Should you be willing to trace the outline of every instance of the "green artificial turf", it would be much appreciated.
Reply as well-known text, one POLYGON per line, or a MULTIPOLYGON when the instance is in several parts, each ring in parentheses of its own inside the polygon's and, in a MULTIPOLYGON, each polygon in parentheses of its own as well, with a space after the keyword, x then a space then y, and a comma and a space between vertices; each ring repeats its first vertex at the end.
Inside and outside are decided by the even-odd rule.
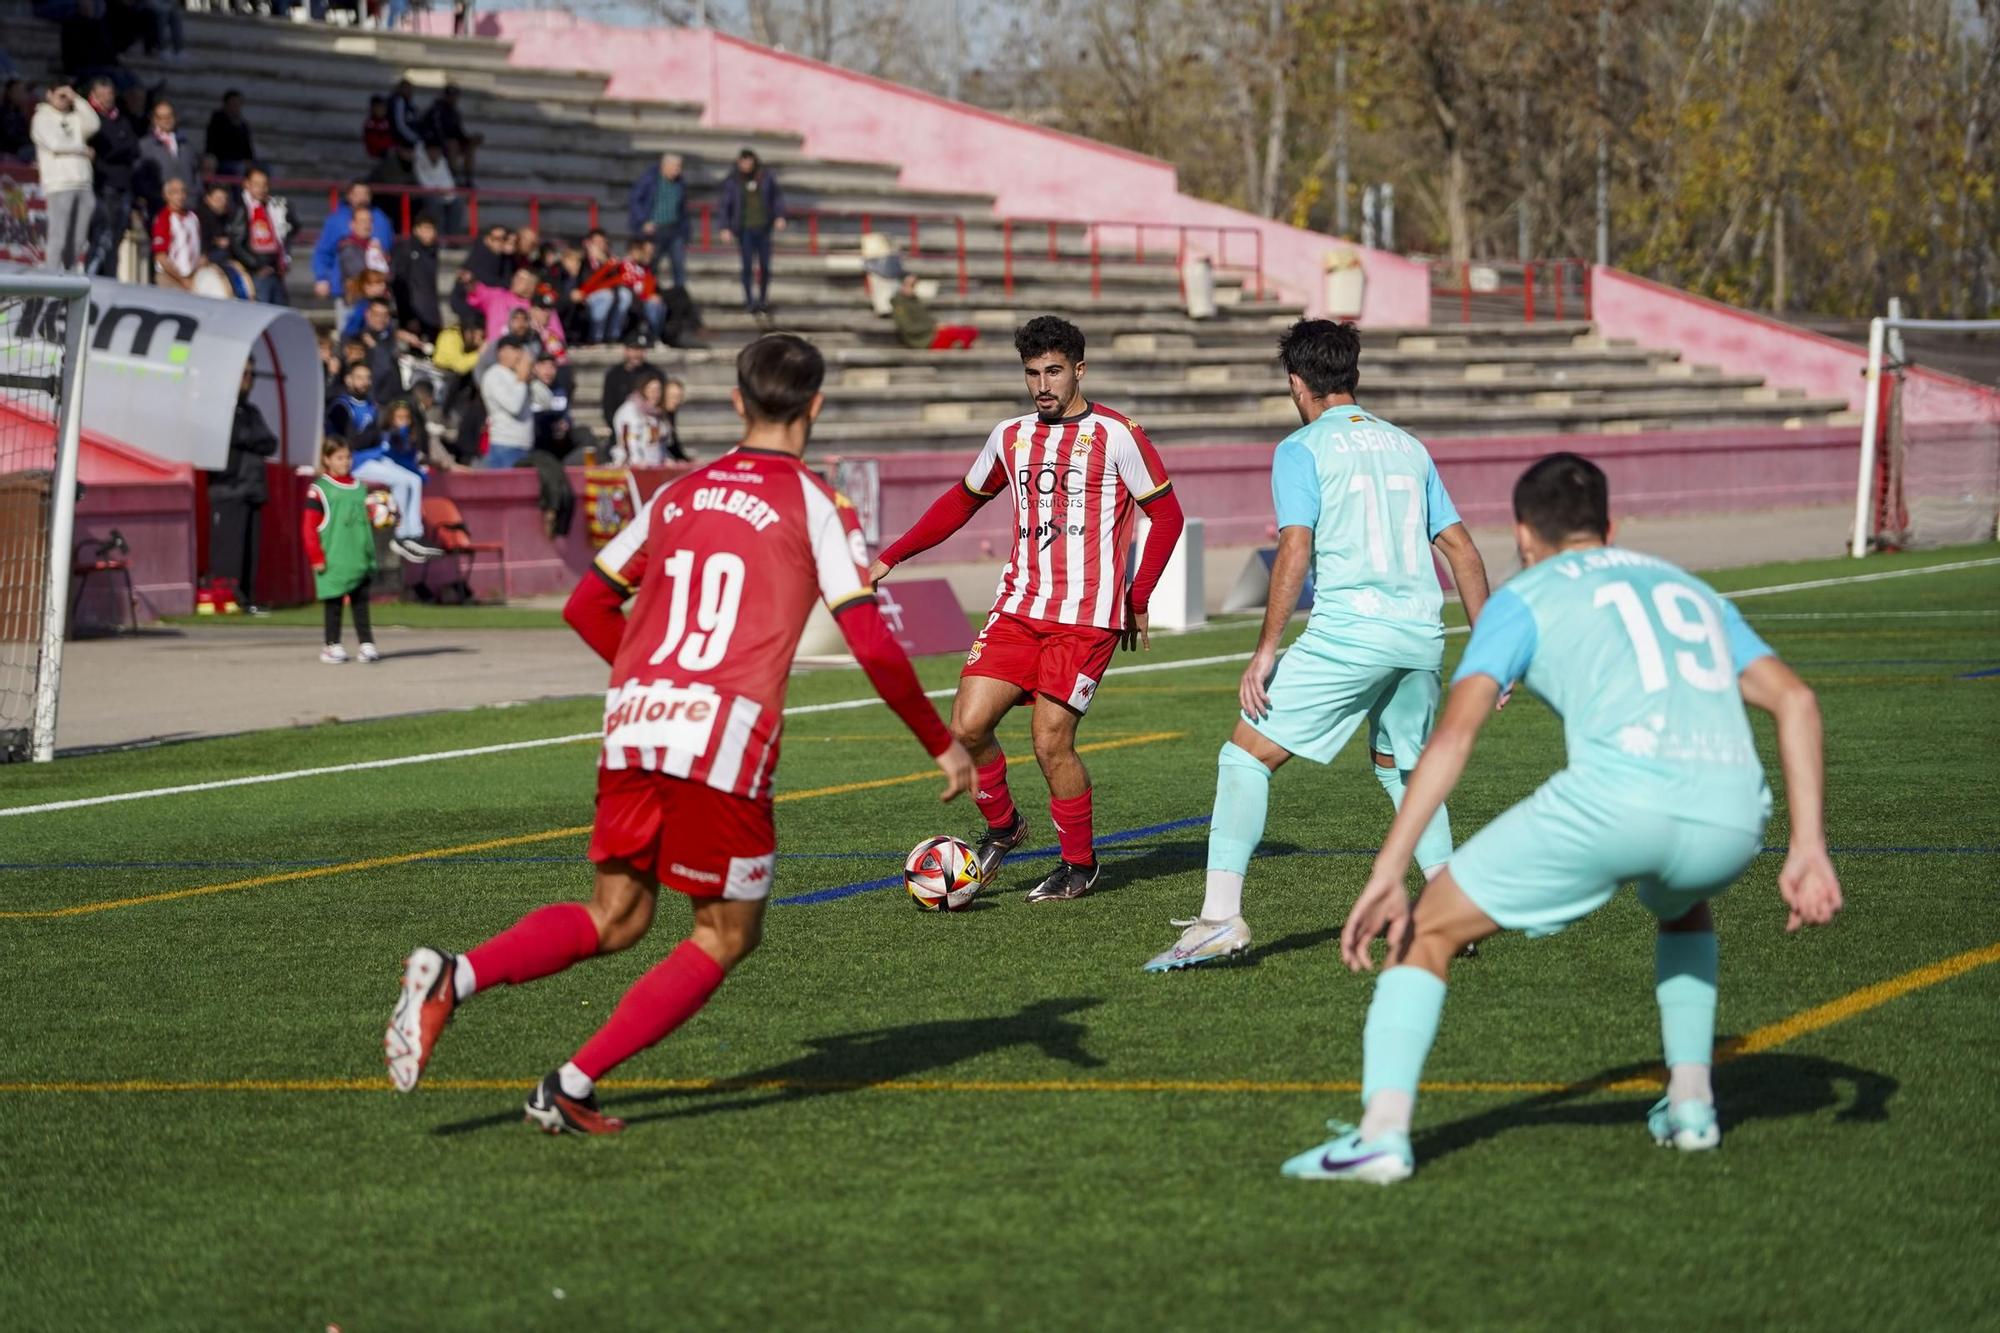
MULTIPOLYGON (((1393 1190, 1286 1182, 1275 1168, 1359 1098, 1279 1085, 1356 1080, 1368 983, 1341 969, 1332 940, 1389 812, 1359 750, 1279 774, 1246 901, 1257 944, 1247 963, 1162 978, 1138 970, 1198 905, 1216 749, 1232 725, 1237 664, 1224 663, 1109 678, 1081 734, 1086 744, 1161 738, 1092 754, 1098 832, 1107 836, 1105 889, 1077 903, 1028 908, 1021 895, 1051 863, 1043 788, 1030 762, 1012 781, 1038 832, 976 911, 923 915, 895 888, 770 908, 765 946, 682 1031, 617 1073, 655 1086, 604 1091, 632 1127, 614 1140, 550 1140, 522 1128, 517 1088, 451 1088, 450 1080, 528 1081, 565 1059, 685 925, 672 895, 645 945, 467 1005, 414 1097, 380 1084, 379 1039, 408 946, 475 944, 537 904, 588 890, 580 834, 55 919, 1 919, 0 1310, 26 1328, 1161 1328, 1964 1328, 1995 1325, 1996 1156, 1987 1100, 2000 1085, 2000 965, 1979 967, 1717 1068, 1724 1148, 1687 1158, 1650 1145, 1643 1091, 1435 1091, 1418 1102, 1418 1175, 1393 1190), (66 1091, 21 1086, 116 1081, 300 1083, 302 1090, 66 1091), (1048 1084, 1248 1084, 1238 1090, 1049 1089, 1048 1084)), ((2000 566, 1746 598, 1747 617, 1818 691, 1827 718, 1828 824, 1849 907, 1833 929, 1787 938, 1770 854, 1719 902, 1723 1032, 1744 1033, 2000 938, 2000 675, 2000 566)), ((594 749, 574 743, 0 819, 0 911, 52 910, 574 827, 590 820, 594 749)), ((1554 939, 1499 938, 1456 970, 1428 1081, 1562 1085, 1646 1071, 1658 1054, 1648 918, 1627 895, 1554 939)), ((869 707, 794 717, 781 779, 779 899, 894 876, 904 848, 977 821, 969 805, 938 808, 934 782, 807 795, 930 767, 884 709, 869 707)), ((596 705, 581 700, 199 742, 0 773, 0 807, 590 731, 596 705)), ((1559 723, 1525 697, 1489 725, 1451 811, 1461 839, 1529 791, 1562 760, 1559 723)), ((1738 590, 1990 555, 1980 550, 1729 572, 1716 584, 1738 590)), ((1244 652, 1253 634, 1239 624, 1156 641, 1149 663, 1244 652)), ((795 706, 862 697, 856 672, 797 677, 795 706)), ((953 663, 928 662, 926 684, 949 685, 953 663)))

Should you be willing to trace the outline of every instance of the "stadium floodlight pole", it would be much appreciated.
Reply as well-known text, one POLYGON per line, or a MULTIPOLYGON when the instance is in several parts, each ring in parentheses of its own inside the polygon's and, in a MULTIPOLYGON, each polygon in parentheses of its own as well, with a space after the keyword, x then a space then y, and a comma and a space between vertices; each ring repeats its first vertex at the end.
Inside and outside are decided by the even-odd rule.
POLYGON ((26 275, 6 279, 8 293, 64 300, 67 305, 56 436, 56 458, 50 499, 51 513, 46 592, 33 727, 33 761, 42 763, 53 759, 62 649, 66 631, 80 441, 86 340, 89 322, 90 279, 82 276, 26 275))

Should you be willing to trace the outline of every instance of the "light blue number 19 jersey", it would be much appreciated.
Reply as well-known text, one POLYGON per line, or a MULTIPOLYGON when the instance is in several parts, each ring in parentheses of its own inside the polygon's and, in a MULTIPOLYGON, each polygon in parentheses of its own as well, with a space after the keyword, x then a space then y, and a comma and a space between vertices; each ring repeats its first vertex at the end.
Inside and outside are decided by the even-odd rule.
POLYGON ((1488 601, 1453 681, 1484 673, 1504 686, 1521 679, 1564 719, 1569 777, 1608 801, 1637 804, 1692 820, 1735 828, 1761 828, 1770 800, 1737 681, 1743 669, 1772 652, 1733 606, 1693 576, 1664 560, 1612 546, 1567 551, 1517 574, 1488 601))
POLYGON ((1431 540, 1460 519, 1425 448, 1416 438, 1354 405, 1330 409, 1280 443, 1273 461, 1273 497, 1279 527, 1304 526, 1313 529, 1315 601, 1306 633, 1330 639, 1337 658, 1351 663, 1437 669, 1443 657, 1442 594, 1431 555, 1431 540))

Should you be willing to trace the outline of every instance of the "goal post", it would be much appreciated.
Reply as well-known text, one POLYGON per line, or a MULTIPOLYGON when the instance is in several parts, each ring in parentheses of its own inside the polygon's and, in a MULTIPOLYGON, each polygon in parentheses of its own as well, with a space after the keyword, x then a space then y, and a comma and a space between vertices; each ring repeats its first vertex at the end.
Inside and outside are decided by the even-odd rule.
POLYGON ((1860 559, 1875 545, 1935 545, 1955 541, 1992 540, 2000 533, 2000 393, 1995 390, 1994 409, 1967 421, 1906 426, 1900 412, 1901 345, 1891 348, 1891 337, 1902 330, 2000 334, 2000 320, 1930 320, 1898 317, 1891 302, 1892 315, 1870 320, 1864 379, 1861 432, 1850 554, 1860 559))
POLYGON ((53 759, 74 532, 86 340, 90 321, 89 278, 72 275, 0 272, 0 761, 53 759))

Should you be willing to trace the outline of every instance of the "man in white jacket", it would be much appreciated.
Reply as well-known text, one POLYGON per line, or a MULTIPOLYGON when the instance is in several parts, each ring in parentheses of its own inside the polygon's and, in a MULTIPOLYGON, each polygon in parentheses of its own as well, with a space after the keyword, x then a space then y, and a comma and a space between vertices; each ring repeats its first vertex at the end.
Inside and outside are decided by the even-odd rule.
POLYGON ((59 84, 49 89, 46 100, 33 112, 30 129, 46 206, 46 235, 44 267, 61 271, 73 271, 87 255, 94 207, 92 150, 87 143, 99 130, 100 121, 96 111, 67 84, 59 84))

